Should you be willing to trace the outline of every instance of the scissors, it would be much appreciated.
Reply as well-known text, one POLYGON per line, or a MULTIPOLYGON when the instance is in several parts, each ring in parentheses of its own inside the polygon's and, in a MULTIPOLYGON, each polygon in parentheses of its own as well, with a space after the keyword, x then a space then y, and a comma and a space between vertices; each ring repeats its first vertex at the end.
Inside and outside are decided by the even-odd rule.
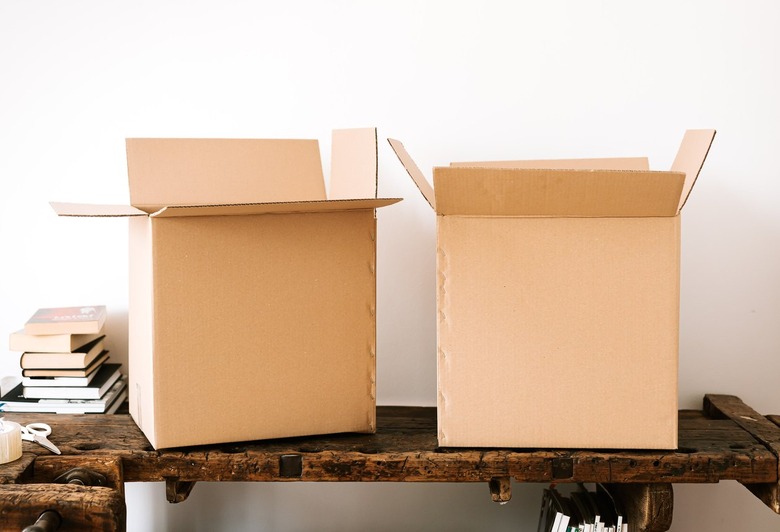
POLYGON ((58 455, 62 452, 46 437, 52 433, 52 429, 48 424, 36 422, 21 426, 21 435, 23 440, 35 442, 41 445, 52 452, 58 455))

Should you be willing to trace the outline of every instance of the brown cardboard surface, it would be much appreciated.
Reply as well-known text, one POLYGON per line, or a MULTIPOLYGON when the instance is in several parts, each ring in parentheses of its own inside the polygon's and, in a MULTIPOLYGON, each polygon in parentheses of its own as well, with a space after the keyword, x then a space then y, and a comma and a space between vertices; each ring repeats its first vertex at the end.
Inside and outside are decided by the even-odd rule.
POLYGON ((378 175, 377 160, 377 134, 375 128, 333 130, 331 150, 331 165, 330 188, 328 198, 332 200, 355 198, 373 198, 377 196, 378 185, 377 180, 378 175))
POLYGON ((437 213, 437 301, 439 442, 441 446, 668 449, 677 447, 677 368, 679 321, 680 210, 706 157, 714 130, 687 132, 671 172, 649 172, 642 158, 550 161, 501 161, 497 163, 458 163, 434 169, 434 188, 430 186, 400 142, 390 141, 402 163, 437 213))
POLYGON ((326 201, 317 141, 202 139, 129 139, 127 145, 132 206, 51 205, 62 216, 130 216, 129 379, 130 413, 156 448, 353 431, 375 431, 375 209, 400 200, 376 197, 376 130, 351 130, 336 137, 337 171, 343 198, 326 201), (366 197, 346 195, 350 188, 366 197))
POLYGON ((247 203, 277 201, 293 201, 325 199, 324 181, 317 140, 257 139, 166 139, 136 138, 126 140, 128 170, 131 204, 135 206, 150 205, 185 205, 247 203))
POLYGON ((679 204, 678 211, 681 210, 688 198, 709 151, 715 135, 715 130, 707 129, 700 130, 690 130, 686 131, 675 159, 671 167, 673 171, 680 171, 686 173, 686 178, 679 204))
POLYGON ((140 395, 151 393, 157 406, 154 423, 155 447, 163 447, 346 431, 374 431, 375 313, 374 251, 375 219, 373 209, 353 211, 314 214, 266 215, 207 218, 194 217, 153 220, 155 281, 153 286, 156 331, 165 333, 154 335, 153 390, 140 389, 140 395))
POLYGON ((563 159, 496 161, 470 162, 452 162, 449 166, 458 167, 518 168, 535 169, 588 169, 611 170, 649 170, 649 160, 645 157, 637 157, 633 158, 608 158, 586 159, 563 159))
POLYGON ((679 282, 679 217, 635 218, 535 218, 439 216, 438 221, 439 394, 440 444, 446 446, 676 448, 677 388, 676 367, 679 282))
POLYGON ((598 217, 603 216, 671 216, 676 215, 685 174, 672 172, 523 169, 458 167, 436 167, 434 171, 434 188, 438 213, 444 215, 558 216, 598 217))
POLYGON ((435 210, 437 209, 435 196, 433 188, 414 161, 410 156, 400 141, 393 139, 388 139, 389 143, 406 170, 428 203, 435 210))

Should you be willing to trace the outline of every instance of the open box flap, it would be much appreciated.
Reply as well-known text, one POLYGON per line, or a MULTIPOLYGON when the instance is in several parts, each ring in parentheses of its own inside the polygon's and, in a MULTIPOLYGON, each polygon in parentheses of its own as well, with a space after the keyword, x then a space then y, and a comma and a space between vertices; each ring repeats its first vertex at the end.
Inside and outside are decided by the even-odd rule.
POLYGON ((296 202, 281 202, 220 205, 167 206, 150 215, 156 218, 164 218, 194 216, 222 216, 264 214, 297 213, 310 213, 368 209, 374 209, 400 202, 401 198, 367 198, 365 199, 326 200, 319 200, 296 202))
POLYGON ((611 217, 675 216, 685 175, 680 172, 524 169, 439 167, 434 169, 434 187, 438 214, 444 215, 511 216, 611 217))
POLYGON ((54 202, 50 202, 50 205, 59 216, 96 217, 117 217, 140 216, 147 216, 148 213, 140 209, 127 205, 115 205, 93 204, 76 203, 54 202))
POLYGON ((678 205, 678 211, 681 210, 688 198, 703 165, 715 136, 717 130, 711 129, 701 129, 699 130, 690 130, 686 131, 675 159, 671 168, 674 171, 683 172, 687 175, 678 205))
POLYGON ((126 140, 131 205, 212 204, 318 200, 325 199, 325 194, 318 140, 278 139, 176 139, 131 138, 126 140))
POLYGON ((377 197, 377 183, 378 179, 377 160, 377 135, 376 128, 357 128, 353 129, 338 129, 333 131, 331 149, 331 165, 330 188, 328 198, 332 200, 377 197))
POLYGON ((577 159, 517 160, 470 162, 454 162, 449 165, 455 167, 487 167, 491 168, 562 169, 583 169, 606 170, 649 170, 649 162, 647 157, 634 157, 630 158, 603 158, 577 159))
POLYGON ((388 141, 400 161, 422 194, 431 207, 436 211, 436 201, 433 188, 429 182, 425 178, 419 168, 409 155, 400 141, 393 139, 388 139, 388 141))

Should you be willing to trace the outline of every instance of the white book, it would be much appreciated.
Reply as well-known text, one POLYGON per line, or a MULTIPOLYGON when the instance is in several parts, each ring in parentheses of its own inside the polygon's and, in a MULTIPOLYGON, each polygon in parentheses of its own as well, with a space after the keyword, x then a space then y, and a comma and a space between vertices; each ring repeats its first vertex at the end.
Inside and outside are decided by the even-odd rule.
POLYGON ((570 520, 570 516, 563 514, 559 514, 561 515, 561 519, 557 530, 559 532, 567 532, 568 524, 570 520))
POLYGON ((628 524, 623 522, 621 532, 628 532, 628 524))
POLYGON ((122 393, 127 393, 127 379, 123 377, 116 381, 110 390, 100 399, 83 400, 73 399, 32 399, 24 398, 21 383, 15 388, 0 398, 0 412, 37 412, 63 414, 68 413, 74 414, 95 413, 104 413, 122 393))
POLYGON ((23 394, 25 398, 36 399, 100 399, 113 385, 121 376, 120 368, 122 364, 110 364, 106 363, 96 371, 97 374, 87 386, 58 387, 40 386, 25 386, 23 389, 23 394))
POLYGON ((22 377, 22 385, 25 387, 34 387, 38 386, 49 387, 78 387, 87 386, 97 374, 96 370, 86 376, 82 377, 22 377))
POLYGON ((558 532, 560 523, 563 516, 563 514, 559 512, 556 512, 556 513, 551 530, 553 532, 558 532))

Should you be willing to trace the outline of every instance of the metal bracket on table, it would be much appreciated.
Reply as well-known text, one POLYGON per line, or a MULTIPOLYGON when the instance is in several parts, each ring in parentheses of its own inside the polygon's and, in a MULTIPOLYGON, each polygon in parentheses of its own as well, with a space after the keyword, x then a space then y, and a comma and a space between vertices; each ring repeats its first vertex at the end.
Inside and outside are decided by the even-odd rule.
POLYGON ((93 487, 96 486, 108 486, 108 481, 105 475, 99 473, 87 468, 77 467, 69 470, 55 478, 53 483, 66 484, 70 484, 93 487))
POLYGON ((55 510, 47 510, 42 512, 34 524, 24 528, 22 532, 54 532, 59 529, 62 523, 62 518, 55 510))

